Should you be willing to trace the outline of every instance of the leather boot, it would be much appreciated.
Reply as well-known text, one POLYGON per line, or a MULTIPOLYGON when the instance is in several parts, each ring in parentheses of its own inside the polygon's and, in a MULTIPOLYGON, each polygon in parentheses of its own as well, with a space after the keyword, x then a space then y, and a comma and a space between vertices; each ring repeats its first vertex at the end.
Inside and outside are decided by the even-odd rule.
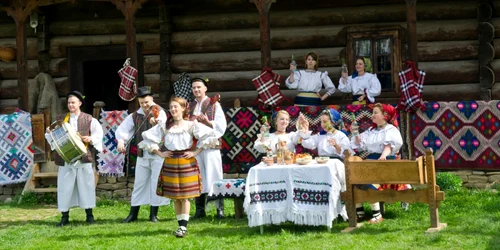
POLYGON ((195 214, 192 219, 196 219, 206 217, 205 207, 207 194, 201 194, 199 197, 195 198, 195 202, 196 210, 195 214))
POLYGON ((68 224, 69 222, 69 211, 65 212, 62 212, 62 216, 61 221, 57 224, 55 225, 58 227, 62 227, 68 224))
POLYGON ((159 207, 157 206, 151 206, 150 209, 150 221, 155 223, 158 222, 158 218, 157 216, 159 207))
POLYGON ((93 213, 91 208, 89 209, 85 209, 86 215, 86 222, 89 224, 95 224, 93 213))
POLYGON ((122 223, 129 223, 137 220, 138 216, 138 211, 139 213, 140 206, 131 206, 131 209, 129 214, 128 217, 123 220, 122 223))
POLYGON ((217 210, 216 218, 221 219, 223 219, 225 217, 224 212, 224 200, 225 199, 221 198, 217 200, 216 201, 217 205, 217 209, 216 212, 217 210))

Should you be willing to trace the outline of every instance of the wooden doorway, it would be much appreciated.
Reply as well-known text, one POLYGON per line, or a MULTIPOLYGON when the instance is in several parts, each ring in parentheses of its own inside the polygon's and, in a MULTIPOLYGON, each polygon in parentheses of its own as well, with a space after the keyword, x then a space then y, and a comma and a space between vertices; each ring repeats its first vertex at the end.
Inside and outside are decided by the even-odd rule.
MULTIPOLYGON (((92 113, 94 101, 105 101, 105 110, 123 110, 128 108, 130 112, 137 110, 137 102, 134 100, 130 102, 123 101, 118 95, 120 80, 117 72, 123 65, 126 59, 126 49, 125 45, 111 45, 107 46, 77 47, 68 48, 69 79, 71 90, 77 90, 81 92, 85 95, 85 103, 82 110, 87 113, 92 113)), ((143 73, 142 46, 138 45, 138 74, 136 79, 138 87, 143 85, 143 73)))

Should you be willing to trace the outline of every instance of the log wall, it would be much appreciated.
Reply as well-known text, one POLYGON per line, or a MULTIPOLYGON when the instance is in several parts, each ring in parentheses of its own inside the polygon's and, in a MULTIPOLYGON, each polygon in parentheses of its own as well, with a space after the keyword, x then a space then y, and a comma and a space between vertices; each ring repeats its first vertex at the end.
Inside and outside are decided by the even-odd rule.
MULTIPOLYGON (((232 106, 233 98, 240 97, 242 106, 251 106, 256 94, 251 79, 260 74, 259 13, 253 4, 243 0, 216 1, 206 5, 201 15, 199 9, 186 8, 190 1, 186 1, 174 6, 172 23, 173 29, 171 46, 173 55, 171 59, 172 81, 176 81, 180 73, 187 72, 192 76, 208 77, 210 81, 210 93, 221 93, 224 106, 232 106)), ((406 3, 394 0, 381 1, 377 6, 369 1, 352 1, 354 6, 342 6, 334 1, 321 0, 304 6, 300 1, 279 1, 273 4, 270 11, 272 60, 272 69, 285 77, 289 74, 288 65, 291 55, 295 55, 299 66, 303 67, 303 55, 310 51, 316 51, 320 56, 320 70, 327 70, 333 82, 337 85, 340 74, 341 58, 345 53, 347 26, 378 25, 399 25, 406 29, 406 3)), ((479 77, 478 56, 479 52, 477 6, 475 1, 428 1, 417 2, 417 27, 419 66, 428 73, 424 87, 424 99, 445 101, 479 99, 479 77)), ((50 58, 49 72, 55 79, 58 92, 62 97, 70 88, 67 55, 67 47, 125 44, 124 18, 116 15, 114 5, 99 3, 99 8, 110 8, 97 13, 98 17, 86 14, 64 15, 80 5, 57 5, 45 7, 48 13, 53 13, 49 26, 50 40, 49 52, 50 58), (106 16, 101 13, 111 13, 106 16)), ((159 20, 152 7, 146 6, 138 12, 136 20, 137 41, 143 44, 144 83, 158 93, 160 89, 160 49, 159 20)), ((0 62, 0 108, 9 106, 16 97, 16 62, 0 62)), ((36 34, 28 28, 28 73, 31 80, 38 72, 38 54, 36 34)), ((13 22, 0 24, 0 44, 15 44, 15 26, 13 22)), ((500 70, 500 46, 494 46, 495 58, 491 64, 495 72, 500 70)), ((327 100, 325 104, 336 104, 346 102, 341 94, 336 94, 327 100)), ((283 93, 293 101, 296 91, 288 91, 282 83, 283 93)), ((397 102, 394 96, 382 96, 379 101, 397 102)), ((499 41, 492 44, 500 44, 500 27, 494 35, 499 41)), ((500 26, 500 19, 492 18, 493 26, 500 26)), ((496 83, 491 90, 499 90, 500 86, 496 83)), ((494 8, 499 8, 498 1, 493 1, 494 8)), ((498 93, 493 93, 493 97, 499 98, 498 93)))

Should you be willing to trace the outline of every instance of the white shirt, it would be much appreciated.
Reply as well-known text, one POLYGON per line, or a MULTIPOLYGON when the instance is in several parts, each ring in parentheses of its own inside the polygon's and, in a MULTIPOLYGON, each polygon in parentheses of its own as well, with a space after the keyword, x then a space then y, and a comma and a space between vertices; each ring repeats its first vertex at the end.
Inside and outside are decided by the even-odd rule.
POLYGON ((309 149, 317 149, 319 156, 332 156, 337 157, 344 158, 344 150, 348 150, 352 151, 350 145, 350 140, 342 131, 336 130, 333 134, 329 133, 322 135, 318 134, 304 138, 302 142, 302 147, 309 149), (337 153, 336 148, 330 145, 328 138, 333 138, 337 144, 341 147, 340 153, 337 153))
POLYGON ((328 76, 328 72, 298 70, 294 72, 294 82, 290 82, 290 77, 287 78, 285 82, 289 89, 298 89, 299 92, 311 92, 316 93, 320 92, 323 85, 327 91, 328 95, 332 95, 335 91, 335 86, 331 80, 328 76))
POLYGON ((339 80, 339 84, 338 89, 342 92, 351 93, 354 95, 360 95, 364 94, 366 89, 366 96, 370 102, 375 102, 375 97, 380 95, 381 91, 381 86, 380 82, 375 74, 370 74, 372 73, 365 72, 362 76, 358 76, 352 79, 352 75, 348 77, 345 83, 342 77, 339 80))
MULTIPOLYGON (((124 143, 128 141, 133 137, 136 130, 133 117, 133 114, 129 114, 125 119, 118 127, 115 132, 115 135, 118 142, 120 142, 124 143)), ((167 120, 167 117, 165 112, 162 108, 159 113, 158 121, 159 125, 161 123, 165 124, 167 120)), ((137 112, 139 114, 145 115, 144 111, 141 107, 137 112)), ((154 103, 153 102, 152 106, 157 104, 154 103)), ((148 122, 150 121, 146 121, 144 122, 148 122)))
MULTIPOLYGON (((215 134, 214 132, 214 137, 217 139, 223 136, 227 127, 227 123, 224 112, 223 112, 222 108, 219 103, 215 103, 214 107, 215 109, 214 115, 214 119, 215 120, 211 121, 215 134)), ((202 105, 199 104, 203 102, 210 97, 207 96, 205 96, 200 103, 196 100, 195 99, 196 105, 193 111, 193 115, 197 116, 201 114, 202 105)), ((199 141, 197 145, 201 145, 199 141)))
POLYGON ((401 134, 399 130, 391 124, 386 124, 384 128, 380 129, 370 129, 360 134, 360 146, 358 147, 355 143, 355 139, 354 135, 351 139, 351 147, 354 149, 359 148, 370 153, 377 153, 381 154, 386 144, 391 146, 391 151, 390 155, 394 155, 398 153, 403 143, 401 134))

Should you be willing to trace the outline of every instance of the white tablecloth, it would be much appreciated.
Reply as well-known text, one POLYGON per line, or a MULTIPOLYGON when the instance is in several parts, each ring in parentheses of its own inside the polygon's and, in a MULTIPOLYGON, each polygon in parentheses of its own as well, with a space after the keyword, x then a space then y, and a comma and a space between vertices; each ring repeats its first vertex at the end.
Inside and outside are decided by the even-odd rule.
POLYGON ((317 226, 322 225, 332 227, 332 222, 339 214, 347 221, 347 213, 340 200, 340 192, 345 190, 345 170, 344 165, 340 160, 332 159, 324 164, 317 164, 314 160, 307 165, 279 165, 267 166, 261 163, 251 168, 247 177, 245 192, 244 208, 247 214, 250 228, 266 224, 278 224, 287 221, 291 221, 299 225, 310 225, 317 226))

